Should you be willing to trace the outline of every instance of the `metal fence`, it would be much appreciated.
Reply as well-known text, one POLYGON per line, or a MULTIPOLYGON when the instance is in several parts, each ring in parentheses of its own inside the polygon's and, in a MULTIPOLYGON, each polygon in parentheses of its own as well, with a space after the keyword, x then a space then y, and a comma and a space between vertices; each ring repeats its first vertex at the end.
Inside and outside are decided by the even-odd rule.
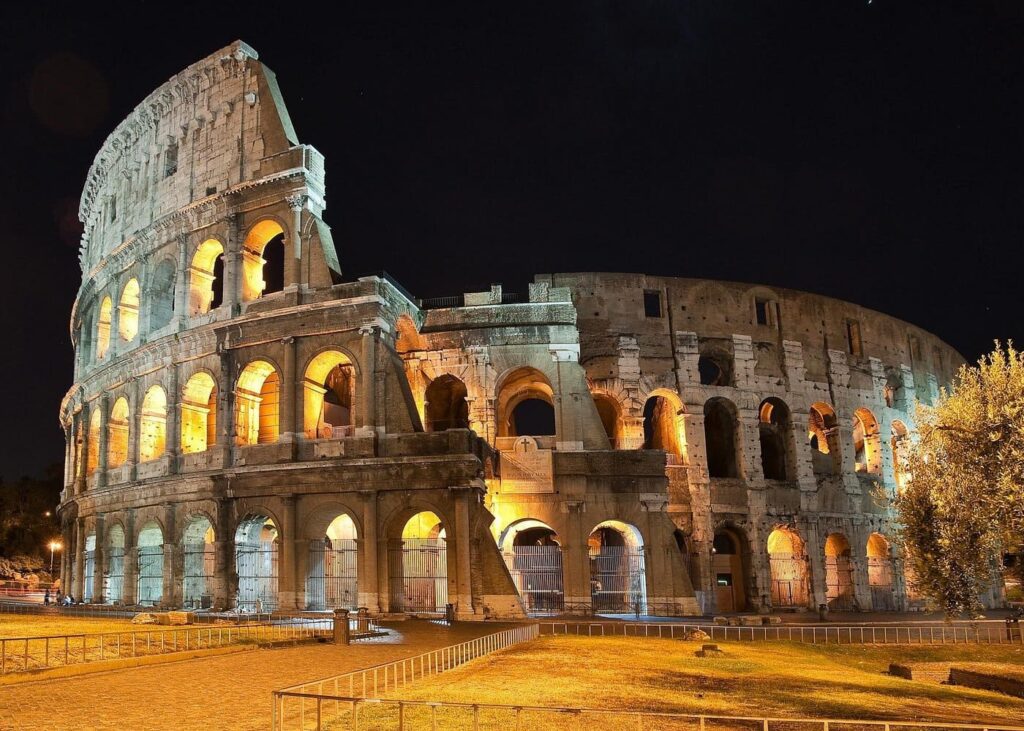
POLYGON ((503 558, 528 613, 532 615, 543 614, 558 614, 564 610, 563 567, 561 547, 557 545, 541 546, 515 546, 503 552, 503 558))
POLYGON ((358 604, 358 553, 357 542, 352 539, 327 539, 311 539, 309 546, 309 570, 306 584, 307 604, 310 609, 345 608, 355 608, 358 604))
POLYGON ((304 714, 281 719, 277 714, 280 692, 275 694, 274 731, 342 729, 357 731, 361 729, 412 731, 443 728, 504 731, 542 728, 580 731, 586 728, 631 729, 638 731, 849 731, 900 731, 907 728, 916 731, 1024 731, 1024 726, 993 724, 964 724, 922 721, 896 721, 826 718, 706 715, 588 708, 466 703, 367 698, 341 695, 303 696, 302 701, 309 704, 304 714))
POLYGON ((113 659, 130 658, 220 647, 237 644, 263 644, 333 637, 333 622, 327 619, 315 620, 304 619, 295 621, 261 624, 227 625, 204 627, 183 627, 171 629, 130 631, 0 639, 0 675, 74 665, 113 659))
MULTIPOLYGON (((379 697, 383 693, 395 691, 411 683, 449 670, 482 656, 539 637, 538 624, 528 624, 393 662, 279 690, 273 692, 273 707, 272 726, 275 731, 289 729, 324 729, 326 723, 341 724, 340 728, 345 728, 356 703, 379 697), (324 703, 339 698, 345 702, 324 703)), ((377 724, 362 728, 380 728, 377 724)))
POLYGON ((646 595, 645 562, 643 550, 629 547, 602 546, 590 551, 591 600, 595 611, 647 613, 646 595))
POLYGON ((709 624, 610 622, 540 622, 541 635, 621 636, 672 639, 683 639, 695 631, 705 632, 711 640, 732 641, 787 641, 814 644, 895 644, 906 645, 981 644, 1024 644, 1020 626, 1008 626, 1000 622, 987 622, 970 625, 856 625, 852 626, 806 625, 727 626, 709 624))
POLYGON ((425 538, 421 539, 403 539, 401 548, 392 548, 388 550, 390 594, 392 612, 444 612, 448 601, 447 546, 444 539, 425 538))

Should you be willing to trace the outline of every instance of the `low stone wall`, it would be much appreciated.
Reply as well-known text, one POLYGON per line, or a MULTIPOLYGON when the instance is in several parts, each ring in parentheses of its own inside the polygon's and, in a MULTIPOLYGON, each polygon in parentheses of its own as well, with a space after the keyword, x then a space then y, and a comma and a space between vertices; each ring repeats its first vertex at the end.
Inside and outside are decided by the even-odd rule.
POLYGON ((1018 697, 1024 698, 1024 681, 1020 678, 1014 678, 992 674, 983 673, 962 668, 951 667, 949 679, 951 684, 964 686, 979 689, 991 690, 1018 697))

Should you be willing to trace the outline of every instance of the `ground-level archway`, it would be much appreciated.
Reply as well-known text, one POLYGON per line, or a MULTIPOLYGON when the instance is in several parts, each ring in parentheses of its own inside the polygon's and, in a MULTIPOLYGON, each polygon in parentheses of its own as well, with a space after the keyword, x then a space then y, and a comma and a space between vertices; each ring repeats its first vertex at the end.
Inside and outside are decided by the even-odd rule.
POLYGON ((767 542, 771 580, 771 594, 772 606, 782 608, 807 606, 809 600, 807 564, 803 541, 795 531, 789 528, 781 527, 772 531, 767 542))
POLYGON ((734 528, 721 528, 714 534, 712 550, 712 571, 715 589, 716 606, 719 612, 741 612, 747 609, 746 582, 746 573, 744 565, 744 553, 745 539, 734 528))
POLYGON ((124 572, 125 542, 125 534, 121 524, 114 524, 107 531, 107 544, 105 552, 105 566, 103 578, 103 598, 106 604, 120 604, 123 600, 124 572))
POLYGON ((872 609, 876 611, 895 610, 894 584, 890 545, 887 539, 879 533, 872 533, 869 537, 866 548, 867 555, 868 581, 871 595, 872 609))
POLYGON ((829 609, 836 610, 850 610, 854 608, 854 595, 853 568, 850 544, 843 533, 833 533, 827 536, 824 550, 825 556, 826 598, 829 609))
POLYGON ((183 566, 182 579, 182 600, 184 608, 199 609, 207 609, 213 606, 213 585, 215 573, 215 533, 211 523, 207 517, 200 515, 192 518, 185 528, 182 540, 183 566))
POLYGON ((645 614, 647 609, 646 572, 643 537, 636 527, 617 520, 609 520, 596 525, 588 539, 592 610, 596 612, 645 614))
POLYGON ((243 611, 267 612, 277 608, 278 581, 278 530, 272 519, 265 515, 257 514, 245 518, 238 525, 235 535, 235 558, 238 587, 236 606, 243 611))
POLYGON ((323 537, 310 539, 308 570, 306 581, 307 607, 312 610, 337 609, 355 609, 358 605, 358 561, 357 530, 354 522, 348 514, 342 513, 334 518, 327 527, 323 537))
POLYGON ((163 601, 163 566, 164 562, 163 549, 163 532, 160 526, 153 520, 144 525, 138 536, 137 547, 137 584, 136 603, 143 606, 157 606, 163 601))
POLYGON ((388 553, 390 607, 393 612, 444 612, 448 601, 447 532, 440 519, 434 512, 424 511, 411 516, 403 526, 399 545, 390 547, 388 553))
POLYGON ((529 614, 538 615, 559 613, 564 610, 563 567, 562 552, 556 532, 545 523, 532 519, 523 519, 512 524, 503 531, 500 543, 502 554, 525 608, 529 614))

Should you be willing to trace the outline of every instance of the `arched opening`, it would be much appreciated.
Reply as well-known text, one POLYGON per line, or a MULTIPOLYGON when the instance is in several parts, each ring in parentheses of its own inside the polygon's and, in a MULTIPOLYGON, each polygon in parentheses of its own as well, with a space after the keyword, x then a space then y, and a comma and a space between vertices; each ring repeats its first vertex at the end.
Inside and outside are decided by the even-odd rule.
POLYGON ((242 298, 244 302, 252 301, 266 294, 282 290, 284 285, 284 230, 278 223, 268 218, 254 225, 249 231, 244 241, 242 252, 243 275, 242 298))
POLYGON ((834 409, 826 403, 819 402, 812 405, 809 412, 808 435, 809 444, 812 450, 812 464, 814 475, 831 475, 840 473, 841 451, 839 447, 838 434, 838 422, 834 409))
POLYGON ((170 323, 174 315, 175 263, 170 259, 164 259, 155 269, 148 289, 149 295, 149 328, 151 332, 162 328, 170 323))
POLYGON ((95 533, 91 533, 86 537, 85 546, 82 601, 86 603, 92 603, 94 600, 93 592, 96 568, 96 551, 97 539, 95 533))
POLYGON ((216 443, 217 388, 214 379, 208 372, 199 371, 189 378, 182 390, 181 415, 181 450, 183 454, 203 452, 216 443))
POLYGON ((182 579, 183 583, 183 607, 193 609, 209 609, 213 604, 213 582, 215 574, 215 532, 209 519, 202 515, 196 515, 190 520, 183 533, 182 541, 183 563, 182 579))
POLYGON ((442 431, 449 429, 469 429, 468 405, 466 398, 468 394, 466 385, 455 376, 444 374, 433 380, 426 389, 425 400, 426 430, 431 432, 442 431))
POLYGON ((876 611, 886 611, 895 609, 895 599, 893 589, 893 575, 890 544, 886 538, 878 533, 872 533, 869 537, 866 548, 868 568, 868 581, 871 593, 872 609, 876 611))
POLYGON ((745 541, 735 529, 723 528, 715 532, 712 549, 712 571, 714 579, 717 609, 721 612, 741 612, 747 609, 745 558, 745 541))
POLYGON ((677 457, 682 457, 684 442, 681 403, 664 395, 654 395, 646 400, 643 412, 644 418, 643 424, 644 432, 644 449, 659 449, 677 457))
POLYGON ((240 522, 235 533, 235 556, 238 587, 236 606, 239 610, 249 612, 269 612, 277 609, 278 577, 278 555, 279 533, 273 521, 265 515, 251 515, 240 522))
POLYGON ((97 470, 99 461, 101 425, 102 417, 100 410, 97 406, 93 406, 90 418, 88 431, 86 457, 86 470, 87 474, 92 474, 97 470))
POLYGON ((621 448, 620 440, 621 430, 621 422, 618 403, 610 397, 603 394, 594 394, 593 398, 600 420, 613 449, 621 448))
POLYGON ((389 549, 390 604, 393 612, 422 612, 437 613, 444 612, 448 601, 448 573, 446 531, 439 517, 434 512, 424 511, 413 516, 404 524, 401 536, 401 547, 389 549))
POLYGON ((129 406, 126 398, 120 397, 115 402, 111 410, 108 425, 108 444, 107 465, 108 469, 117 469, 127 462, 129 438, 129 406))
POLYGON ((594 528, 588 539, 592 609, 594 613, 624 613, 645 614, 647 610, 647 599, 644 545, 641 533, 636 527, 616 520, 607 520, 594 528))
POLYGON ((771 579, 771 598, 773 607, 782 608, 807 607, 809 594, 808 589, 807 562, 802 539, 796 532, 784 527, 773 530, 767 540, 771 579))
POLYGON ((120 524, 113 524, 107 531, 107 543, 105 559, 105 567, 103 583, 104 599, 106 604, 119 604, 123 602, 124 573, 125 539, 124 530, 120 524))
POLYGON ((507 527, 503 533, 500 543, 502 554, 526 610, 530 615, 559 614, 564 609, 563 568, 561 547, 556 532, 543 522, 532 519, 525 519, 516 522, 507 527))
POLYGON ((789 408, 784 402, 776 398, 768 398, 761 403, 759 411, 759 435, 762 469, 765 479, 774 480, 794 480, 794 450, 792 444, 792 432, 789 408))
POLYGON ((121 339, 127 342, 133 340, 138 333, 140 298, 140 289, 137 279, 131 278, 123 289, 118 307, 118 314, 119 322, 118 329, 121 339))
POLYGON ((324 537, 311 539, 309 547, 309 567, 306 582, 307 607, 312 610, 319 610, 340 608, 353 609, 358 606, 358 569, 357 530, 354 522, 349 515, 343 513, 336 516, 327 527, 324 537))
POLYGON ((905 489, 910 477, 907 462, 907 449, 909 445, 909 433, 907 428, 899 419, 892 422, 890 446, 892 452, 894 479, 896 489, 901 492, 905 489))
POLYGON ((352 436, 354 424, 354 408, 356 397, 356 373, 354 365, 348 356, 338 351, 325 351, 316 356, 307 367, 304 379, 304 432, 309 439, 352 436))
POLYGON ((276 442, 279 435, 279 378, 274 366, 265 361, 254 361, 246 366, 239 377, 236 388, 236 444, 241 446, 276 442))
POLYGON ((525 367, 516 370, 506 376, 498 390, 497 410, 498 416, 498 436, 549 436, 557 433, 553 405, 553 391, 546 377, 539 371, 533 368, 525 367))
POLYGON ((736 449, 737 422, 735 408, 727 399, 714 398, 705 403, 704 414, 705 445, 709 476, 715 478, 736 478, 740 477, 736 449))
POLYGON ((111 335, 112 313, 113 307, 111 297, 105 296, 101 303, 97 325, 96 355, 97 359, 103 359, 109 351, 111 335))
POLYGON ((164 543, 162 530, 157 522, 151 521, 144 525, 138 536, 137 547, 137 589, 136 598, 137 604, 144 606, 155 606, 160 604, 163 598, 163 568, 164 558, 163 553, 164 543))
POLYGON ((857 473, 874 474, 880 474, 879 433, 878 423, 871 411, 865 408, 860 408, 855 411, 853 422, 853 437, 855 452, 855 468, 857 473))
POLYGON ((698 361, 698 374, 701 385, 710 386, 730 386, 732 382, 731 365, 731 358, 722 354, 715 353, 713 354, 700 354, 698 361))
POLYGON ((826 597, 829 608, 833 610, 850 610, 854 608, 854 595, 853 568, 850 544, 844 535, 840 533, 833 533, 828 535, 825 544, 826 597))
POLYGON ((144 462, 156 459, 164 454, 166 442, 166 431, 167 401, 165 391, 158 385, 154 385, 148 389, 143 399, 140 430, 139 457, 140 461, 144 462))
POLYGON ((201 244, 194 255, 190 269, 189 292, 189 315, 193 316, 206 313, 222 304, 224 297, 224 247, 217 239, 208 239, 201 244))

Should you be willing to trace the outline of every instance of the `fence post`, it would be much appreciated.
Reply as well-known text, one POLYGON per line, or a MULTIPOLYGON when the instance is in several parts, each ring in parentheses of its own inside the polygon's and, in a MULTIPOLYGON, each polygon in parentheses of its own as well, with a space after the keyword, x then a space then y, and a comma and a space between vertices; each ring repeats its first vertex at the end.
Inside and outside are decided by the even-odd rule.
POLYGON ((334 609, 333 628, 333 636, 335 644, 342 644, 346 645, 350 644, 350 634, 349 627, 348 610, 342 609, 334 609))

